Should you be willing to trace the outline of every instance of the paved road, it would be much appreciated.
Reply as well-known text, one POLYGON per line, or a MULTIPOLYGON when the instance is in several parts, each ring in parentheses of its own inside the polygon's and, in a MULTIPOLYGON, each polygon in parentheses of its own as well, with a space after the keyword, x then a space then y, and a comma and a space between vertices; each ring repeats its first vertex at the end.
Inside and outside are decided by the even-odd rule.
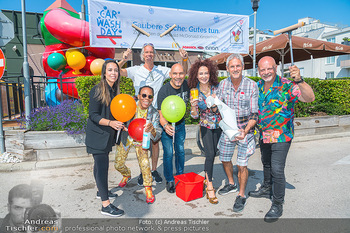
MULTIPOLYGON (((293 143, 287 159, 286 173, 287 185, 283 219, 294 218, 350 218, 350 137, 337 138, 293 143)), ((249 198, 243 213, 232 213, 232 207, 236 194, 232 193, 225 196, 218 196, 220 204, 214 205, 210 204, 205 197, 188 202, 183 201, 174 194, 169 194, 165 189, 165 183, 154 185, 155 203, 149 206, 145 201, 144 188, 137 186, 137 177, 139 170, 136 159, 129 159, 126 164, 132 169, 132 181, 123 189, 115 188, 121 179, 121 175, 115 171, 112 162, 110 166, 109 184, 119 196, 113 203, 124 210, 126 214, 121 218, 198 218, 251 219, 255 218, 262 219, 271 206, 270 200, 249 198)), ((92 164, 87 164, 78 166, 28 171, 5 172, 1 173, 0 217, 4 217, 7 212, 7 193, 15 184, 28 183, 33 179, 41 180, 45 184, 43 203, 49 204, 65 218, 104 218, 99 211, 101 201, 95 198, 96 188, 92 173, 92 164)), ((246 193, 257 188, 263 177, 259 149, 249 160, 249 178, 246 193)), ((195 154, 186 156, 185 172, 194 172, 203 175, 203 169, 204 157, 195 154)), ((214 166, 214 186, 217 190, 225 184, 225 174, 217 157, 214 166)), ((163 169, 161 157, 159 172, 163 169)), ((235 175, 237 171, 235 166, 235 175)))

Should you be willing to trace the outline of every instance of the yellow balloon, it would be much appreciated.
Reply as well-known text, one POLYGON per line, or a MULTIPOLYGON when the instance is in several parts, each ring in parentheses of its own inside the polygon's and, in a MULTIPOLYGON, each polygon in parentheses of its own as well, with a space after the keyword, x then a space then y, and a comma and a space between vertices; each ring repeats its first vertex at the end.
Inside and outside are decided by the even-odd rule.
POLYGON ((73 70, 74 68, 74 74, 79 74, 82 72, 78 71, 84 67, 86 63, 86 59, 84 55, 80 52, 78 51, 74 51, 70 53, 67 58, 67 63, 73 70))
POLYGON ((102 71, 102 67, 105 61, 106 60, 100 59, 102 58, 98 58, 93 61, 92 62, 90 66, 90 71, 95 75, 101 75, 102 71))
POLYGON ((69 48, 65 53, 66 60, 68 58, 69 54, 71 54, 73 52, 80 52, 80 50, 76 48, 69 48))

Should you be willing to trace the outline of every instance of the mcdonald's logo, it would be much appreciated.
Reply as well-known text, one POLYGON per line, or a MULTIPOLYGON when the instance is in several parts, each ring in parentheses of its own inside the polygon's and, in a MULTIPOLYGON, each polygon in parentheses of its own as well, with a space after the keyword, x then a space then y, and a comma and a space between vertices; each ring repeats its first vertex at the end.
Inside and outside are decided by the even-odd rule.
POLYGON ((177 44, 174 42, 172 42, 172 48, 178 48, 177 44))

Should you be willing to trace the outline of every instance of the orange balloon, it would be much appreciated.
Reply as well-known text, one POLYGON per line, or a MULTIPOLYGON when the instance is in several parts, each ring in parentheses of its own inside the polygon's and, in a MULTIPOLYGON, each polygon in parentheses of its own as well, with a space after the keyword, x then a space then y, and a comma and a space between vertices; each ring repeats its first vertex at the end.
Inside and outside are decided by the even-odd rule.
POLYGON ((130 95, 126 94, 120 94, 116 96, 115 96, 112 101, 110 107, 111 112, 114 118, 117 120, 122 122, 126 122, 133 118, 136 112, 136 103, 134 99, 130 95))

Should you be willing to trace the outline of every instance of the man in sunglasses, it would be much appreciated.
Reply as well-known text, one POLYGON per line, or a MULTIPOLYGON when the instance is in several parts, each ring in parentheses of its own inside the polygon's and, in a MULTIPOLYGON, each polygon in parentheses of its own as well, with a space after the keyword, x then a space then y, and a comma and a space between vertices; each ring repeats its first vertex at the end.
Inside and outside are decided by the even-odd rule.
MULTIPOLYGON (((138 93, 140 88, 147 85, 152 87, 154 90, 154 98, 153 105, 157 110, 157 96, 160 89, 163 85, 164 81, 169 78, 170 68, 162 66, 155 66, 154 63, 156 52, 154 48, 154 45, 150 43, 145 43, 141 51, 141 59, 144 63, 139 66, 135 66, 129 67, 125 69, 120 69, 120 75, 132 79, 135 91, 135 93, 138 93)), ((156 169, 158 161, 159 153, 159 141, 153 141, 152 144, 152 174, 153 178, 157 183, 161 183, 162 179, 156 169)), ((179 49, 179 52, 182 59, 182 65, 184 68, 185 73, 187 73, 188 65, 188 56, 187 52, 183 49, 179 49)), ((123 59, 119 63, 121 68, 129 58, 132 51, 131 49, 127 49, 123 54, 123 59)), ((138 185, 142 186, 142 175, 140 174, 138 181, 138 185)))
MULTIPOLYGON (((141 184, 145 187, 146 197, 146 202, 151 205, 155 200, 155 199, 152 193, 152 176, 148 156, 148 150, 142 148, 142 142, 135 141, 130 137, 128 137, 128 133, 124 130, 121 135, 121 143, 117 147, 117 151, 115 159, 115 168, 124 176, 119 184, 119 187, 124 187, 131 178, 131 173, 129 168, 125 164, 126 159, 128 155, 130 149, 135 146, 137 156, 143 179, 143 183, 141 184)), ((151 141, 158 141, 162 133, 162 129, 159 124, 159 114, 157 110, 152 106, 152 102, 154 98, 154 92, 152 87, 148 86, 144 86, 139 89, 138 99, 135 117, 133 118, 143 118, 148 120, 149 122, 145 127, 145 132, 150 132, 151 141)))

